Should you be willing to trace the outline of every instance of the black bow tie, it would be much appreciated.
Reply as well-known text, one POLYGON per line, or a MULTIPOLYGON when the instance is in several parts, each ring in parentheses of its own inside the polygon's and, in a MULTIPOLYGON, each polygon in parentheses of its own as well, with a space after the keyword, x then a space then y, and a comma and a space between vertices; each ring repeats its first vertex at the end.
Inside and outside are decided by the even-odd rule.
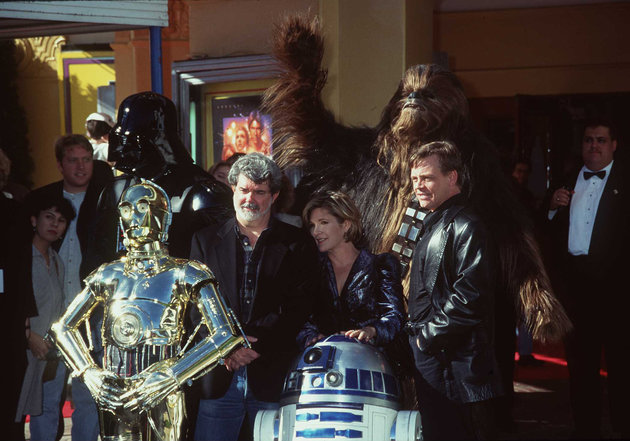
POLYGON ((596 176, 601 179, 604 179, 606 172, 605 170, 601 170, 603 171, 593 172, 584 171, 583 174, 585 180, 589 180, 591 177, 596 176))

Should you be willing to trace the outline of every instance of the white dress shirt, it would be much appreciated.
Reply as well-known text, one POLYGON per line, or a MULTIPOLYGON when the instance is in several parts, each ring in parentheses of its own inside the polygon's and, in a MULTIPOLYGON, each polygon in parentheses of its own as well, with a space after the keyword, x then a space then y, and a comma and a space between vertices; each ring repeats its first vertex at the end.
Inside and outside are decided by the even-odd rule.
POLYGON ((76 229, 80 208, 85 196, 85 192, 77 193, 69 193, 64 190, 63 194, 65 198, 69 200, 73 206, 76 214, 75 218, 68 225, 62 245, 58 253, 63 262, 65 270, 64 281, 64 285, 65 307, 67 307, 81 290, 81 282, 79 273, 82 256, 76 229))
POLYGON ((593 172, 584 166, 581 169, 574 188, 574 193, 571 198, 570 207, 568 247, 568 252, 573 255, 587 255, 589 250, 595 218, 600 200, 614 161, 611 162, 608 166, 599 171, 605 171, 606 173, 603 179, 594 176, 587 180, 584 177, 584 171, 593 172))

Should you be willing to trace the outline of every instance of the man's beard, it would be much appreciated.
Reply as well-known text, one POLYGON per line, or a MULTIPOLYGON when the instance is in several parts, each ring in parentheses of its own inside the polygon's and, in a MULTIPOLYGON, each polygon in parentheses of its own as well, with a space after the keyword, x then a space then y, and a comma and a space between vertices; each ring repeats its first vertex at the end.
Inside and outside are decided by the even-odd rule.
POLYGON ((271 204, 268 205, 265 210, 261 210, 259 205, 254 203, 246 203, 241 205, 237 206, 236 210, 239 217, 248 222, 255 221, 263 217, 269 213, 271 208, 271 204))

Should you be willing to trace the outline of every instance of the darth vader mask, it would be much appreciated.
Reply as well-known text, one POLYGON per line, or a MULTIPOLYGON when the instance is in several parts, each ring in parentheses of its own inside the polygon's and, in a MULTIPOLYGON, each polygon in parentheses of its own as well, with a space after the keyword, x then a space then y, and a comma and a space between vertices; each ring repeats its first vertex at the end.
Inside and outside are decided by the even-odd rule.
POLYGON ((147 179, 154 178, 165 172, 168 167, 175 164, 192 163, 192 159, 179 139, 177 131, 177 117, 174 103, 163 95, 151 92, 142 92, 128 97, 120 104, 117 123, 110 133, 108 160, 115 163, 115 168, 123 172, 147 179))

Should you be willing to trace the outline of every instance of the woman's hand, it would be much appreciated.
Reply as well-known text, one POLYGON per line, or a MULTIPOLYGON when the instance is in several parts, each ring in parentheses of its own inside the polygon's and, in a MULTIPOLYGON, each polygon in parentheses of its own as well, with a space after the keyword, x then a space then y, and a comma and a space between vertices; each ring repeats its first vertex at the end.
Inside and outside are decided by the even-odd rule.
POLYGON ((367 326, 357 330, 350 330, 342 332, 346 337, 351 338, 355 338, 361 341, 366 343, 372 340, 376 335, 376 329, 372 326, 367 326))
POLYGON ((49 350, 52 346, 47 342, 45 341, 43 337, 34 332, 31 332, 28 341, 29 348, 35 357, 40 360, 44 360, 49 350))

